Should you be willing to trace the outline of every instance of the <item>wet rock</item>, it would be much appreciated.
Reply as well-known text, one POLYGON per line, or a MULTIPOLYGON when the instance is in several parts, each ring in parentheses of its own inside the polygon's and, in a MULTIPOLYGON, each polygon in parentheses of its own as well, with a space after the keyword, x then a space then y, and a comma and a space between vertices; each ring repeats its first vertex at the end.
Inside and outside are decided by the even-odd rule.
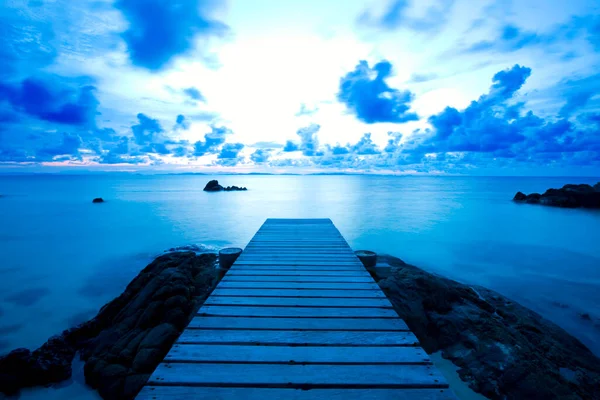
POLYGON ((519 202, 525 202, 531 204, 540 204, 550 206, 568 208, 577 208, 581 207, 588 208, 600 208, 600 182, 593 186, 585 184, 569 184, 565 185, 560 189, 549 189, 542 195, 535 193, 527 195, 519 191, 512 200, 519 202))
POLYGON ((91 201, 94 203, 101 203, 106 202, 101 198, 95 198, 91 201))
POLYGON ((532 311, 495 292, 481 287, 469 286, 426 272, 390 256, 379 257, 394 267, 392 276, 378 282, 398 313, 407 323, 428 353, 442 351, 443 357, 452 361, 459 369, 459 376, 474 390, 491 399, 598 399, 600 391, 600 360, 580 342, 561 328, 532 311), (573 374, 564 371, 578 371, 573 374))
POLYGON ((97 390, 104 399, 133 399, 158 364, 165 356, 178 336, 217 283, 217 275, 215 267, 216 254, 197 255, 192 252, 177 252, 160 256, 150 264, 130 283, 122 294, 103 307, 94 318, 51 339, 39 349, 33 352, 25 349, 18 349, 0 359, 0 392, 14 394, 21 388, 63 381, 71 376, 71 364, 77 350, 85 362, 84 371, 86 383, 97 390))

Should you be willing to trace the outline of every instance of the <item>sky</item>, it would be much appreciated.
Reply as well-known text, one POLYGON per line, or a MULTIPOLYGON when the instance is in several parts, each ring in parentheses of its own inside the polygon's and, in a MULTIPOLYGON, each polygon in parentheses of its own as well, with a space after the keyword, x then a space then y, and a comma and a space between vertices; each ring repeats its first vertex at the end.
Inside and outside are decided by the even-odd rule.
POLYGON ((594 0, 285 0, 3 0, 0 4, 0 171, 273 172, 340 172, 400 174, 557 175, 600 176, 600 3, 594 0))

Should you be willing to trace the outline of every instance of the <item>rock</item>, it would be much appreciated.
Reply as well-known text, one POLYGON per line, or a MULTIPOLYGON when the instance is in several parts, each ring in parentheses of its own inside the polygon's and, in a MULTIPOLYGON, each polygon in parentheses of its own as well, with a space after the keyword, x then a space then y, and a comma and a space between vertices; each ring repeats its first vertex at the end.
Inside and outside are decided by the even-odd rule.
POLYGON ((0 358, 0 392, 8 394, 13 394, 23 387, 29 387, 60 382, 66 379, 70 378, 72 372, 71 363, 76 351, 62 336, 56 336, 51 338, 41 347, 33 352, 31 352, 27 349, 18 349, 14 350, 7 355, 0 358))
POLYGON ((102 203, 104 202, 103 198, 94 198, 92 202, 95 203, 102 203))
POLYGON ((521 192, 517 192, 513 199, 515 201, 525 201, 527 196, 523 193, 521 192))
POLYGON ((392 276, 378 282, 398 313, 407 323, 428 353, 441 351, 443 357, 452 361, 459 369, 459 376, 474 390, 492 399, 597 399, 600 392, 600 360, 580 342, 561 328, 532 311, 497 293, 482 287, 469 286, 426 272, 390 256, 379 256, 380 260, 387 262, 394 267, 392 276), (577 371, 576 375, 560 373, 560 371, 577 371))
POLYGON ((96 389, 104 399, 133 399, 154 369, 167 353, 178 336, 217 283, 217 272, 215 268, 216 254, 197 255, 192 252, 177 252, 161 255, 139 273, 120 296, 104 306, 94 318, 51 339, 37 350, 18 349, 0 358, 0 392, 14 394, 21 388, 63 381, 71 376, 71 364, 77 350, 85 362, 84 373, 87 384, 96 389))
POLYGON ((525 196, 522 192, 518 192, 513 199, 515 201, 525 201, 526 203, 568 208, 577 208, 581 207, 588 208, 600 208, 600 182, 593 187, 586 184, 569 184, 565 185, 560 189, 549 189, 542 195, 535 193, 525 196))
POLYGON ((217 180, 212 180, 208 182, 203 190, 206 191, 221 191, 225 189, 220 185, 219 184, 217 180))
POLYGON ((248 189, 244 187, 232 186, 224 187, 219 184, 217 180, 210 180, 206 185, 204 189, 204 191, 214 192, 219 191, 245 191, 248 189))

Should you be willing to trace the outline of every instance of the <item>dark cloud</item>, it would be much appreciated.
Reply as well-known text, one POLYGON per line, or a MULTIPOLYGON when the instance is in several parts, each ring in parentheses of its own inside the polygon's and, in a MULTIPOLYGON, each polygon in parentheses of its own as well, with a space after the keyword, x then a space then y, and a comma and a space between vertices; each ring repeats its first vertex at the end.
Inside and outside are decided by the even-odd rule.
POLYGON ((89 85, 79 85, 73 82, 68 82, 57 76, 49 75, 42 78, 28 78, 16 84, 0 82, 0 102, 6 102, 14 112, 19 113, 48 122, 67 125, 95 127, 96 110, 98 103, 94 93, 96 87, 89 85))
POLYGON ((158 120, 149 117, 142 113, 137 114, 138 124, 134 125, 131 127, 134 137, 136 144, 141 145, 145 145, 151 143, 155 141, 157 135, 163 132, 163 130, 158 120))
POLYGON ((211 132, 206 134, 205 135, 205 141, 197 141, 194 145, 194 156, 198 157, 207 154, 213 154, 218 152, 218 147, 224 143, 226 139, 226 136, 233 133, 231 130, 225 127, 221 127, 211 126, 211 132))
POLYGON ((562 117, 569 117, 575 112, 585 107, 594 94, 595 93, 588 88, 580 88, 582 89, 569 93, 566 104, 560 109, 559 114, 562 117))
POLYGON ((76 135, 64 133, 62 135, 62 139, 60 143, 55 145, 51 145, 47 147, 43 147, 36 152, 36 161, 52 161, 58 156, 68 156, 68 159, 80 158, 79 150, 83 144, 80 137, 76 135))
POLYGON ((355 70, 341 78, 337 99, 344 104, 360 120, 369 124, 381 122, 402 123, 417 120, 417 115, 410 111, 410 104, 414 96, 410 91, 402 91, 389 87, 385 81, 392 73, 392 65, 387 61, 381 61, 370 68, 368 62, 363 60, 356 66, 355 70))
POLYGON ((454 0, 438 0, 431 6, 427 8, 424 15, 416 17, 411 16, 409 11, 413 2, 409 0, 390 0, 388 6, 382 15, 376 16, 369 11, 365 11, 358 19, 358 24, 373 27, 388 31, 403 29, 408 29, 421 32, 433 32, 438 31, 446 24, 450 11, 454 4, 454 0))
POLYGON ((198 89, 194 87, 191 87, 183 90, 184 94, 185 94, 193 100, 205 102, 206 100, 205 98, 198 89))
POLYGON ((392 153, 396 151, 400 143, 402 136, 402 134, 397 132, 388 132, 388 136, 390 137, 386 146, 383 151, 387 153, 392 153))
POLYGON ((115 7, 121 11, 129 23, 129 28, 121 34, 127 45, 131 60, 136 65, 152 70, 158 70, 164 67, 176 56, 186 52, 192 48, 196 37, 207 38, 224 34, 228 29, 226 25, 209 17, 215 2, 208 0, 116 0, 115 7))
POLYGON ((250 159, 254 162, 258 164, 261 164, 266 162, 270 160, 271 155, 271 151, 268 149, 257 149, 250 155, 250 159))

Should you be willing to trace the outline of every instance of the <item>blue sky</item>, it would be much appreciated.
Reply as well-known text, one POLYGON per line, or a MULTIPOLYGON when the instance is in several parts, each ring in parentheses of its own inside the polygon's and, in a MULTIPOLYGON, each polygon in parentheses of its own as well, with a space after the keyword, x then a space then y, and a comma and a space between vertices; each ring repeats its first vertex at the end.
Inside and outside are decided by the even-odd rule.
POLYGON ((600 6, 596 1, 472 0, 318 0, 93 0, 4 0, 0 6, 0 171, 103 170, 107 171, 358 172, 409 174, 576 175, 600 175, 600 6))

